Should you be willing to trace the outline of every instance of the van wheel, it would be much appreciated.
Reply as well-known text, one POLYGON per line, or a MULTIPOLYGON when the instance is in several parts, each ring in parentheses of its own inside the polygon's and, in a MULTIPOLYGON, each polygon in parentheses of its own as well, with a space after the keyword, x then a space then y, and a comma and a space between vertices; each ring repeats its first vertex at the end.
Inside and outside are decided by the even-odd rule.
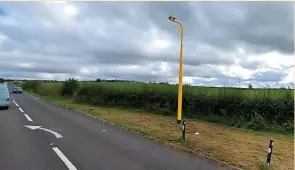
POLYGON ((8 110, 10 108, 7 106, 6 105, 5 110, 8 110))

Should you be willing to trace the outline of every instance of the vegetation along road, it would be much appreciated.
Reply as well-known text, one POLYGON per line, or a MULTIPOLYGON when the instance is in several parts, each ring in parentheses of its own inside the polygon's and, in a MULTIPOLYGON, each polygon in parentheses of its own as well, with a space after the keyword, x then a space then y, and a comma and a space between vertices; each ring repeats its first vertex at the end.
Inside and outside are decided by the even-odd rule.
MULTIPOLYGON (((177 125, 175 121, 177 106, 177 86, 166 84, 150 84, 134 82, 78 82, 73 79, 69 79, 65 82, 56 82, 26 81, 20 85, 29 93, 62 106, 75 110, 79 110, 95 117, 121 126, 133 132, 142 134, 156 140, 160 143, 167 143, 179 146, 188 149, 192 152, 198 153, 243 169, 267 169, 265 163, 269 141, 272 136, 275 142, 270 168, 277 169, 293 169, 294 165, 293 158, 294 130, 294 91, 290 89, 250 89, 228 88, 213 88, 185 86, 183 96, 183 111, 184 115, 187 120, 187 137, 186 141, 180 141, 181 131, 181 126, 177 125)), ((70 118, 70 112, 67 119, 75 119, 74 116, 70 118)), ((54 113, 47 113, 47 116, 54 113)), ((66 112, 61 114, 66 116, 66 112)), ((183 150, 175 149, 181 152, 183 150)), ((40 112, 44 109, 40 108, 40 112)))

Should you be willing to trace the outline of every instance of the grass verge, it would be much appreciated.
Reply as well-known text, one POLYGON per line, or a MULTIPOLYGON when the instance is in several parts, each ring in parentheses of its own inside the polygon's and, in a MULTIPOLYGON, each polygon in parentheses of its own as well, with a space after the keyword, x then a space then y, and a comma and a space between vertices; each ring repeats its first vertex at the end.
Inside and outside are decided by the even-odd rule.
POLYGON ((72 103, 71 99, 63 98, 53 98, 45 96, 41 96, 30 92, 29 93, 38 97, 52 102, 58 105, 66 107, 86 113, 98 118, 106 120, 125 127, 134 132, 138 132, 145 135, 154 137, 159 141, 166 143, 168 142, 176 144, 193 151, 230 164, 231 165, 244 169, 258 170, 264 168, 260 161, 266 159, 267 150, 270 137, 274 138, 274 148, 272 157, 271 168, 278 170, 290 170, 294 168, 294 137, 292 136, 268 132, 257 132, 244 129, 237 129, 218 124, 210 123, 198 120, 187 120, 187 138, 186 142, 181 142, 179 138, 181 134, 181 126, 176 124, 174 117, 157 115, 142 112, 138 112, 135 110, 127 110, 108 108, 104 108, 80 104, 72 103), (199 131, 199 135, 194 134, 199 131))

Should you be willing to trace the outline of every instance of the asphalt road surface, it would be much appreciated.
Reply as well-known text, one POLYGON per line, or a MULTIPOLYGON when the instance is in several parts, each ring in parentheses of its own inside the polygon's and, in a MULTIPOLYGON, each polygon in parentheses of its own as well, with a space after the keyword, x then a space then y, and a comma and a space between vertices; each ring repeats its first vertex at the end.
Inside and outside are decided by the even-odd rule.
MULTIPOLYGON (((12 94, 13 99, 11 106, 8 110, 0 110, 0 169, 7 170, 92 170, 219 170, 226 169, 219 165, 202 158, 189 156, 184 153, 180 153, 173 151, 166 146, 161 145, 155 142, 133 134, 116 126, 111 125, 95 119, 81 113, 73 111, 60 107, 27 94, 12 94)), ((9 85, 10 90, 14 85, 9 85)))

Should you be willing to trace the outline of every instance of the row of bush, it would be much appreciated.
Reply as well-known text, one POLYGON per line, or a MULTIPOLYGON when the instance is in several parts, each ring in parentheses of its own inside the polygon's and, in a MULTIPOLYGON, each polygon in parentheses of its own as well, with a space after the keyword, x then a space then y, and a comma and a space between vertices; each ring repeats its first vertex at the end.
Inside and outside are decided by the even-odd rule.
MULTIPOLYGON (((294 126, 294 100, 291 89, 280 89, 280 97, 269 96, 267 92, 256 98, 243 95, 245 93, 233 93, 225 88, 218 89, 218 93, 213 96, 206 93, 193 93, 184 87, 183 98, 183 115, 187 118, 198 118, 209 121, 222 123, 236 127, 244 127, 257 130, 274 130, 286 133, 293 132, 294 126)), ((174 88, 167 88, 167 90, 160 90, 155 86, 151 86, 147 84, 142 85, 141 90, 131 91, 121 90, 105 84, 97 83, 89 83, 79 84, 75 79, 67 79, 57 90, 60 95, 72 97, 74 102, 79 103, 85 103, 100 106, 131 108, 139 109, 153 113, 167 115, 175 115, 177 111, 177 90, 174 88)), ((28 81, 23 84, 23 88, 33 90, 40 93, 41 86, 46 84, 36 81, 28 81)))

